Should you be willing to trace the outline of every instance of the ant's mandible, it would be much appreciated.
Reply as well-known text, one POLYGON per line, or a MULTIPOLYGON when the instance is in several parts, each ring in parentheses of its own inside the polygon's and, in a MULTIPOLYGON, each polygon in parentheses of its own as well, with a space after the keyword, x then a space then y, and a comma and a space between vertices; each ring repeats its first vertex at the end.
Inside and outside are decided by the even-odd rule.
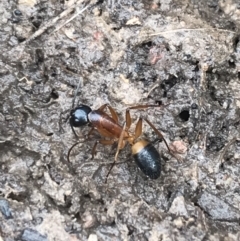
MULTIPOLYGON (((73 127, 81 127, 90 124, 91 128, 87 136, 89 136, 96 129, 103 138, 97 141, 96 141, 92 149, 92 157, 93 159, 96 149, 98 143, 105 145, 111 145, 117 142, 118 144, 116 153, 114 161, 106 176, 106 181, 115 163, 116 163, 119 151, 125 147, 126 143, 130 144, 132 148, 132 154, 136 163, 143 173, 151 179, 156 179, 160 176, 161 170, 161 158, 159 153, 153 145, 149 141, 139 138, 142 134, 142 129, 143 119, 152 128, 159 138, 163 140, 170 153, 171 153, 170 149, 166 141, 161 133, 148 119, 144 119, 140 118, 137 122, 136 127, 134 133, 130 133, 129 129, 132 123, 132 120, 130 114, 130 110, 135 109, 143 109, 151 107, 159 107, 159 105, 139 105, 128 108, 127 109, 125 114, 126 116, 125 122, 123 126, 119 125, 118 116, 114 109, 110 105, 106 104, 102 105, 98 110, 92 110, 89 106, 81 104, 70 112, 70 124, 74 134, 77 135, 73 127), (110 112, 111 116, 104 111, 108 108, 110 112)), ((69 160, 71 151, 79 142, 71 147, 68 152, 68 162, 69 160)))

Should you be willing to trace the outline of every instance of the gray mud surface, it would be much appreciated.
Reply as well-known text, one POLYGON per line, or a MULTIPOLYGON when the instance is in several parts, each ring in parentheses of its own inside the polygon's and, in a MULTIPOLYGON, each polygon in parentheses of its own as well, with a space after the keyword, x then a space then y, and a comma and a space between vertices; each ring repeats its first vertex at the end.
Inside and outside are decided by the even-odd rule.
MULTIPOLYGON (((126 0, 89 2, 85 1, 53 24, 35 38, 30 37, 69 7, 73 1, 18 0, 14 1, 0 0, 0 7, 0 215, 0 241, 22 240, 26 241, 105 240, 153 241, 164 240, 240 240, 240 134, 240 39, 238 34, 240 21, 240 5, 238 0, 183 1, 173 0, 148 0, 130 1, 126 0), (99 135, 95 132, 88 142, 82 139, 70 154, 70 164, 66 159, 69 148, 78 141, 66 120, 72 108, 73 99, 79 80, 81 84, 74 104, 84 103, 95 109, 108 102, 119 115, 119 122, 123 125, 126 108, 132 105, 163 103, 163 107, 131 111, 133 120, 132 131, 139 116, 146 117, 161 131, 172 148, 183 160, 178 162, 168 151, 163 142, 159 142, 153 130, 144 124, 144 137, 152 141, 162 157, 162 171, 159 180, 150 180, 139 170, 131 156, 129 145, 121 151, 118 160, 105 183, 105 177, 114 159, 116 145, 110 146, 98 145, 95 158, 91 160, 91 150, 99 135), (62 25, 85 6, 89 7, 66 25, 62 25)), ((86 134, 90 129, 86 127, 75 129, 79 136, 86 134)))

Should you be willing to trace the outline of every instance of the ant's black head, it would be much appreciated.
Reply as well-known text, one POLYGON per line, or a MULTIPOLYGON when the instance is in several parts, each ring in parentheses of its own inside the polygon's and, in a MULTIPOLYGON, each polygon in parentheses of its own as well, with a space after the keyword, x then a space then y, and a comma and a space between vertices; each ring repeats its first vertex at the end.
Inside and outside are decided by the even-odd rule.
POLYGON ((90 107, 86 105, 81 105, 75 108, 75 109, 71 111, 70 118, 70 125, 73 127, 79 127, 85 125, 89 123, 88 116, 88 114, 92 111, 90 107))

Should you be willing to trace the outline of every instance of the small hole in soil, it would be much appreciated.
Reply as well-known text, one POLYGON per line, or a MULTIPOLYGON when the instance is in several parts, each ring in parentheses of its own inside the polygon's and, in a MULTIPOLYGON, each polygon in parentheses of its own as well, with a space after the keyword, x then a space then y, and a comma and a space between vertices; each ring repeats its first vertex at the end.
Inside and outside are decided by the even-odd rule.
POLYGON ((234 68, 236 67, 235 62, 232 60, 230 60, 228 61, 229 67, 234 68))
POLYGON ((84 194, 83 197, 87 199, 91 199, 91 196, 88 194, 84 194))
POLYGON ((219 167, 221 168, 219 169, 224 169, 224 163, 222 162, 219 167))
POLYGON ((188 121, 190 116, 189 110, 183 110, 179 115, 180 119, 184 121, 188 121))
POLYGON ((151 48, 153 44, 152 41, 148 41, 148 42, 142 44, 142 45, 147 47, 150 48, 151 48))
POLYGON ((123 27, 120 26, 118 27, 113 27, 112 29, 115 31, 117 31, 121 29, 123 27))
POLYGON ((134 228, 132 226, 128 226, 128 234, 129 236, 133 234, 134 232, 134 228))
POLYGON ((110 224, 110 226, 115 226, 116 224, 115 220, 114 222, 113 220, 110 224))
POLYGON ((172 195, 172 191, 168 191, 167 196, 167 200, 169 200, 170 199, 172 195))
POLYGON ((23 201, 25 197, 24 195, 18 195, 14 193, 10 193, 8 197, 9 198, 13 200, 15 200, 19 202, 23 201))
POLYGON ((59 97, 59 95, 57 91, 53 89, 51 93, 51 98, 56 99, 60 98, 59 97))
POLYGON ((195 65, 194 71, 197 72, 199 71, 199 61, 197 61, 195 65))
POLYGON ((169 43, 168 45, 167 43, 165 47, 168 52, 170 51, 169 43))
POLYGON ((26 40, 26 38, 20 37, 18 37, 19 44, 20 43, 21 43, 26 40))
POLYGON ((160 106, 164 105, 162 104, 164 103, 160 100, 156 100, 155 103, 160 106))

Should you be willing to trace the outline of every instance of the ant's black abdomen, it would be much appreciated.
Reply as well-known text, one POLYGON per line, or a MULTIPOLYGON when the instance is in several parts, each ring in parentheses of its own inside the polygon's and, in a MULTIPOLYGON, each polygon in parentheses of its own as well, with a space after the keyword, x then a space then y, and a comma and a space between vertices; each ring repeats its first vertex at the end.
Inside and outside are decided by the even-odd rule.
POLYGON ((89 124, 88 115, 92 110, 89 106, 85 105, 80 105, 71 111, 70 119, 70 123, 72 127, 80 127, 86 125, 88 122, 89 124))
POLYGON ((134 159, 136 163, 143 173, 147 176, 152 179, 156 179, 160 176, 161 170, 161 160, 159 152, 156 149, 152 144, 144 140, 141 140, 133 145, 132 147, 132 151, 134 159))

